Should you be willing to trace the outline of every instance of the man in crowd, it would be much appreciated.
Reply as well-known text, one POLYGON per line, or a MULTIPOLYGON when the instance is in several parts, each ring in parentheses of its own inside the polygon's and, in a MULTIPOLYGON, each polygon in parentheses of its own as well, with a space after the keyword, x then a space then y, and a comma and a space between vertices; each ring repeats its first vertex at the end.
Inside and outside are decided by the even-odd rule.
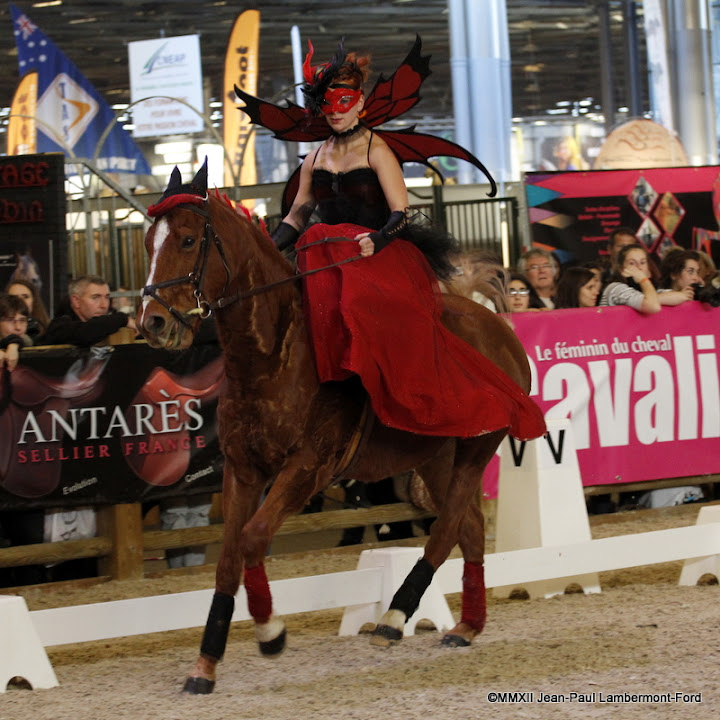
MULTIPOLYGON (((110 289, 108 284, 101 276, 87 275, 71 281, 68 288, 68 297, 42 337, 39 342, 47 345, 68 344, 83 347, 88 347, 102 342, 122 328, 127 327, 137 333, 134 318, 123 312, 111 311, 110 289)), ((95 509, 88 507, 47 509, 44 520, 44 542, 75 537, 91 537, 95 535, 96 527, 95 509)), ((52 566, 47 571, 47 579, 55 581, 97 576, 97 561, 93 558, 83 558, 68 561, 52 566)))
POLYGON ((61 344, 69 344, 85 347, 93 345, 106 339, 120 329, 127 327, 137 332, 134 317, 121 312, 110 312, 110 291, 108 283, 100 276, 86 275, 71 281, 69 285, 69 305, 54 318, 41 340, 46 345, 61 344))
POLYGON ((541 248, 533 248, 524 254, 518 262, 517 267, 519 271, 525 275, 536 292, 545 308, 554 309, 554 298, 556 290, 556 285, 559 274, 559 264, 553 254, 541 248))
POLYGON ((624 246, 637 243, 638 240, 633 229, 626 226, 620 226, 610 233, 607 244, 608 262, 603 273, 603 279, 604 283, 608 282, 611 275, 615 272, 618 253, 624 246))

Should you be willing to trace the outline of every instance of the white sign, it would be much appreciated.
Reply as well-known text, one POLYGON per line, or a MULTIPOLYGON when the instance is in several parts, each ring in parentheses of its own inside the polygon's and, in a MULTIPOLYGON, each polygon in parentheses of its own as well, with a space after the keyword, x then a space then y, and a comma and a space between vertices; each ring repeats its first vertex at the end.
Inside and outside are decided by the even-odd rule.
POLYGON ((135 129, 133 133, 135 137, 147 137, 198 132, 203 131, 204 121, 199 113, 203 113, 202 77, 199 38, 197 34, 129 43, 129 59, 131 102, 144 101, 133 106, 132 110, 135 129))

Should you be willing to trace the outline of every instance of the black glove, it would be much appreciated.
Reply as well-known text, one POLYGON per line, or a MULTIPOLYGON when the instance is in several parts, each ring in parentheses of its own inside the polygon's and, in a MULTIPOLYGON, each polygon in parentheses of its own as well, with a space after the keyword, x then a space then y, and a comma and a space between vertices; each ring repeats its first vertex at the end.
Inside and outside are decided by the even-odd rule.
POLYGON ((298 230, 288 223, 283 221, 278 226, 273 233, 271 237, 278 250, 282 251, 289 247, 294 245, 300 234, 298 230))
POLYGON ((389 219, 381 229, 370 233, 369 237, 374 243, 375 252, 379 252, 401 233, 407 226, 407 219, 404 211, 395 211, 390 214, 389 219))

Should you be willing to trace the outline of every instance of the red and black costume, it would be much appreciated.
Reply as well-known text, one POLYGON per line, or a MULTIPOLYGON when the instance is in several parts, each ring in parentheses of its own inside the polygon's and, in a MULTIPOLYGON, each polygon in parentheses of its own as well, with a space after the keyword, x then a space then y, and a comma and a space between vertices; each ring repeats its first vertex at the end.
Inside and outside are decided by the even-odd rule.
MULTIPOLYGON (((358 374, 370 397, 375 414, 385 425, 425 435, 470 437, 506 427, 518 438, 538 437, 545 430, 540 410, 506 374, 468 344, 447 330, 440 320, 444 305, 436 275, 447 276, 453 268, 446 257, 453 241, 444 233, 401 220, 388 223, 391 213, 375 171, 369 165, 338 174, 313 166, 311 183, 317 222, 308 226, 295 244, 300 271, 328 266, 357 255, 358 244, 350 239, 371 229, 376 248, 375 255, 307 276, 304 285, 307 320, 320 381, 338 381, 358 374)), ((421 57, 419 37, 409 56, 389 81, 381 77, 366 102, 363 124, 386 141, 401 162, 411 160, 428 164, 428 157, 445 154, 460 157, 487 171, 472 155, 450 142, 410 132, 375 131, 374 124, 401 114, 418 102, 418 87, 428 74, 428 58, 421 57)), ((252 120, 275 131, 278 138, 289 140, 326 139, 332 131, 323 117, 310 117, 295 104, 283 109, 258 100, 235 88, 252 120)), ((289 198, 297 191, 290 179, 289 198)))

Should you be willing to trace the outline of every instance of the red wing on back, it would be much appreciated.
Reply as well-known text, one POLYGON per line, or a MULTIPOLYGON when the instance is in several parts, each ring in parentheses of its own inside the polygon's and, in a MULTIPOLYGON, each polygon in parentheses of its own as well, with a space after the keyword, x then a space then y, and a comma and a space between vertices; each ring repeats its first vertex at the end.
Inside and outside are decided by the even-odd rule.
POLYGON ((365 103, 363 120, 369 127, 374 127, 404 114, 418 103, 420 99, 419 91, 423 82, 431 73, 429 66, 430 56, 421 56, 421 38, 416 35, 416 41, 405 59, 388 80, 381 74, 365 103))
POLYGON ((438 170, 428 162, 429 158, 439 156, 455 157, 469 162, 479 169, 487 178, 491 186, 488 196, 493 197, 497 191, 496 183, 486 167, 470 152, 453 142, 436 136, 418 133, 412 127, 396 131, 388 131, 376 129, 374 132, 384 140, 393 151, 401 164, 407 162, 416 162, 428 166, 442 178, 438 170))
MULTIPOLYGON (((497 192, 495 181, 485 167, 473 154, 451 141, 431 135, 416 133, 413 128, 391 131, 376 129, 378 125, 401 116, 416 105, 420 99, 419 91, 423 82, 430 74, 429 64, 430 56, 421 54, 422 46, 420 37, 416 35, 416 41, 407 56, 390 78, 381 75, 365 101, 363 123, 374 129, 375 133, 386 141, 402 165, 406 162, 417 162, 428 166, 442 178, 441 174, 427 160, 432 157, 441 156, 455 157, 471 163, 487 177, 491 185, 490 197, 494 196, 497 192)), ((308 142, 324 140, 330 136, 331 130, 324 117, 308 117, 304 109, 290 102, 284 107, 263 101, 235 87, 235 93, 246 105, 240 109, 250 117, 252 123, 260 125, 272 131, 276 138, 287 141, 308 142)), ((299 167, 287 183, 283 196, 283 216, 289 211, 299 185, 299 167)))
POLYGON ((292 174, 286 183, 283 192, 281 204, 281 217, 285 217, 289 212, 291 208, 298 191, 300 182, 300 174, 302 167, 301 163, 292 174))
POLYGON ((239 99, 244 102, 246 106, 238 108, 247 114, 253 124, 260 125, 272 131, 275 137, 281 140, 295 142, 312 142, 326 139, 330 134, 330 128, 324 117, 308 117, 303 108, 289 101, 285 107, 267 102, 248 94, 235 86, 235 92, 239 99))

